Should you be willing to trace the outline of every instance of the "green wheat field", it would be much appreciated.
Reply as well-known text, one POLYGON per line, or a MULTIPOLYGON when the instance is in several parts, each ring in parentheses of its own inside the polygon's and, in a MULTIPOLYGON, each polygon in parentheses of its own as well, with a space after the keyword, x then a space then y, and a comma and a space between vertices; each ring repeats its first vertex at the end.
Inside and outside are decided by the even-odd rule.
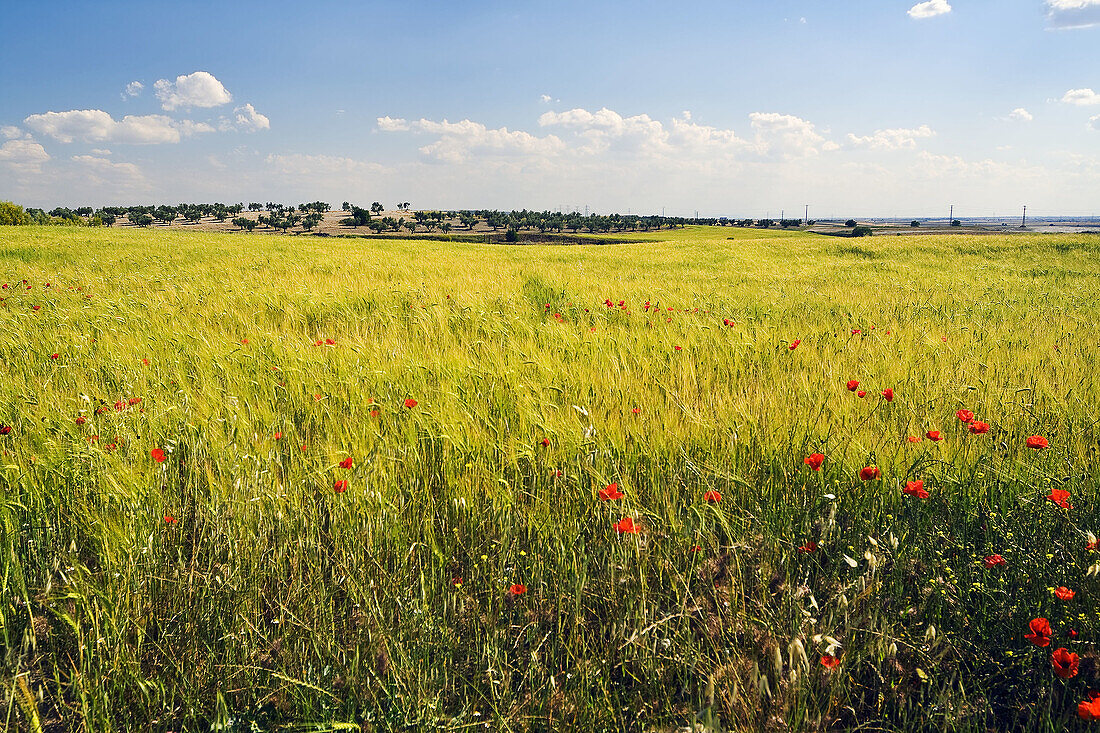
POLYGON ((603 246, 500 245, 28 226, 0 232, 0 638, 1 729, 40 731, 586 730, 591 731, 1055 730, 1085 728, 1077 708, 1100 683, 1100 553, 1096 552, 1100 474, 1100 235, 826 237, 794 232, 692 227, 603 246))

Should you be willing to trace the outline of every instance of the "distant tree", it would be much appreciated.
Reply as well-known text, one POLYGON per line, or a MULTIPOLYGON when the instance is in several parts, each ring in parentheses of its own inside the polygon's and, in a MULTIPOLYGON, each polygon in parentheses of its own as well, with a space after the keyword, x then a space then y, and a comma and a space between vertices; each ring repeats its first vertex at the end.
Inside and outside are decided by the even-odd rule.
POLYGON ((85 206, 75 209, 75 213, 79 216, 84 217, 90 217, 93 212, 93 207, 85 206))
POLYGON ((847 227, 853 227, 857 226, 857 222, 853 219, 849 219, 843 224, 847 227))
POLYGON ((246 217, 237 217, 232 220, 232 223, 240 229, 250 232, 254 230, 258 223, 257 221, 246 217))
POLYGON ((516 228, 510 226, 506 231, 505 236, 505 241, 514 243, 518 241, 518 233, 516 228))
POLYGON ((342 204, 342 211, 346 212, 351 210, 351 205, 349 202, 345 201, 342 204))
POLYGON ((131 218, 130 221, 140 227, 150 227, 154 222, 154 218, 151 214, 145 213, 140 213, 135 215, 135 218, 131 218))
POLYGON ((344 218, 339 221, 340 225, 351 226, 355 228, 369 224, 371 220, 371 215, 369 210, 356 206, 351 206, 351 216, 344 218))
POLYGON ((450 232, 452 228, 451 224, 449 222, 445 222, 439 225, 442 232, 446 234, 450 232))
POLYGON ((387 228, 391 229, 396 232, 400 230, 400 224, 397 219, 395 219, 392 217, 385 217, 381 219, 381 223, 387 228))
POLYGON ((248 204, 247 209, 251 212, 257 212, 263 209, 263 206, 259 203, 253 202, 248 204))
POLYGON ((464 211, 460 212, 458 217, 461 224, 472 230, 475 225, 481 220, 474 212, 464 211))
POLYGON ((399 204, 398 203, 398 208, 403 210, 408 211, 410 206, 410 202, 404 202, 399 204))
POLYGON ((384 219, 374 219, 368 224, 368 228, 376 234, 381 234, 389 228, 389 226, 384 219))
POLYGON ((381 203, 377 201, 372 203, 370 209, 373 214, 378 215, 384 212, 384 207, 381 203))
POLYGON ((0 201, 0 225, 28 225, 34 222, 33 216, 24 210, 23 207, 9 201, 0 201))
POLYGON ((962 223, 959 219, 954 219, 951 223, 952 228, 953 227, 961 227, 962 223))
POLYGON ((762 228, 767 228, 771 227, 774 223, 774 221, 770 219, 763 219, 757 221, 757 226, 764 227, 762 228))
POLYGON ((113 212, 103 209, 96 213, 103 225, 103 226, 110 227, 117 221, 117 217, 113 212))
POLYGON ((866 226, 860 226, 856 225, 853 229, 850 236, 857 237, 873 236, 873 231, 870 227, 866 226))
POLYGON ((920 226, 920 221, 916 220, 912 220, 911 223, 911 227, 916 228, 920 226))
POLYGON ((406 221, 402 219, 402 223, 405 228, 411 233, 415 232, 417 225, 415 221, 406 221))
POLYGON ((322 214, 315 211, 302 219, 302 226, 304 231, 309 231, 316 227, 322 221, 322 214))

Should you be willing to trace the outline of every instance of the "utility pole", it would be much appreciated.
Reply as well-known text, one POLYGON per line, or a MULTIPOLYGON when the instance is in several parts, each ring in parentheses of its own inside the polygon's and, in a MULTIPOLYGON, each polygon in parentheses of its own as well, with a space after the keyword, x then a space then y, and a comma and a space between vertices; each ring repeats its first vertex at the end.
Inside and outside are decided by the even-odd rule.
POLYGON ((953 211, 953 205, 950 206, 950 211, 948 223, 950 225, 952 224, 954 220, 953 211))
POLYGON ((806 218, 802 219, 802 223, 809 227, 810 223, 810 205, 806 203, 806 218))
POLYGON ((1026 228, 1026 210, 1027 208, 1025 204, 1023 207, 1023 214, 1022 218, 1021 229, 1026 228))

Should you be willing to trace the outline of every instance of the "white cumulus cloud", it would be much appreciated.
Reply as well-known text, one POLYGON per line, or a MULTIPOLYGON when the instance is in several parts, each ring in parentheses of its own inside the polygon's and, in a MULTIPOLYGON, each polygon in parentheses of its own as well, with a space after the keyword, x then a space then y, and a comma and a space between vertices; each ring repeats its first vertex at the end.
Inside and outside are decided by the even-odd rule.
POLYGON ((40 144, 31 140, 22 139, 16 140, 12 139, 0 146, 0 165, 6 165, 20 172, 37 172, 43 163, 50 160, 50 156, 40 144))
POLYGON ((0 136, 1 136, 7 139, 13 139, 22 137, 23 133, 17 126, 6 125, 4 126, 0 126, 0 136))
POLYGON ((1100 0, 1046 0, 1047 18, 1050 25, 1056 28, 1080 28, 1094 26, 1100 24, 1100 0))
POLYGON ((377 118, 377 126, 380 131, 391 132, 408 131, 410 128, 408 122, 402 118, 394 118, 386 116, 377 118))
POLYGON ((552 155, 564 149, 564 144, 556 136, 539 137, 523 131, 510 130, 506 127, 490 128, 483 124, 467 119, 452 123, 447 120, 437 121, 422 119, 411 123, 404 120, 386 117, 378 119, 378 129, 386 132, 415 131, 436 135, 438 139, 418 149, 426 158, 449 163, 460 163, 475 155, 528 155, 541 156, 552 155))
POLYGON ((1090 88, 1069 89, 1060 100, 1064 103, 1072 104, 1080 106, 1088 106, 1100 104, 1100 95, 1090 88))
POLYGON ((821 152, 835 150, 838 146, 819 133, 813 123, 795 116, 776 113, 755 112, 749 115, 750 123, 753 129, 757 131, 756 141, 758 152, 763 155, 772 155, 787 159, 817 155, 821 152))
POLYGON ((1100 115, 1097 115, 1090 118, 1089 123, 1089 127, 1094 130, 1100 131, 1100 115))
POLYGON ((237 129, 247 132, 252 132, 270 128, 270 123, 269 118, 264 115, 257 112, 251 103, 246 103, 245 105, 235 108, 235 124, 237 129))
POLYGON ((861 147, 880 150, 912 149, 916 147, 918 138, 934 137, 935 133, 928 125, 921 125, 920 127, 911 129, 903 128, 892 128, 876 130, 871 135, 859 136, 849 133, 847 137, 849 144, 853 147, 861 147))
POLYGON ((928 0, 924 2, 917 3, 908 10, 908 14, 911 18, 918 19, 923 19, 937 16, 951 12, 951 5, 945 0, 928 0))
POLYGON ((1016 121, 1031 122, 1034 118, 1033 116, 1029 111, 1021 107, 1015 109, 1009 113, 1008 118, 1016 121))
POLYGON ((135 97, 139 95, 144 88, 144 84, 139 81, 132 81, 126 86, 122 95, 123 99, 130 97, 135 97))
POLYGON ((49 112, 28 116, 23 122, 32 130, 63 143, 82 142, 110 142, 136 144, 178 143, 182 138, 200 133, 213 132, 214 128, 205 123, 184 120, 178 121, 163 115, 126 116, 117 122, 108 113, 101 110, 70 110, 63 112, 49 112))
POLYGON ((197 71, 191 74, 178 76, 174 82, 164 79, 159 80, 154 83, 155 94, 162 104, 162 108, 167 111, 172 111, 177 109, 206 108, 223 105, 232 101, 232 96, 213 75, 205 71, 197 71))

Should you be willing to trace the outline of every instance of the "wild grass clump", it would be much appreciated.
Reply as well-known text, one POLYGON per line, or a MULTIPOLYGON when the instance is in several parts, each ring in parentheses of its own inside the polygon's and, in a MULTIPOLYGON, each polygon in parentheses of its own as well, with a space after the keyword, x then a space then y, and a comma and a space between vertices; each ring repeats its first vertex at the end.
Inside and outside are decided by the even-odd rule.
POLYGON ((1099 689, 1096 537, 1100 384, 1095 375, 1100 269, 1094 241, 1054 236, 884 238, 870 250, 794 233, 690 229, 653 241, 602 247, 496 247, 461 243, 334 240, 22 227, 0 241, 0 573, 6 727, 33 730, 461 729, 559 730, 792 729, 1060 730, 1091 714, 1090 694, 1099 689))

